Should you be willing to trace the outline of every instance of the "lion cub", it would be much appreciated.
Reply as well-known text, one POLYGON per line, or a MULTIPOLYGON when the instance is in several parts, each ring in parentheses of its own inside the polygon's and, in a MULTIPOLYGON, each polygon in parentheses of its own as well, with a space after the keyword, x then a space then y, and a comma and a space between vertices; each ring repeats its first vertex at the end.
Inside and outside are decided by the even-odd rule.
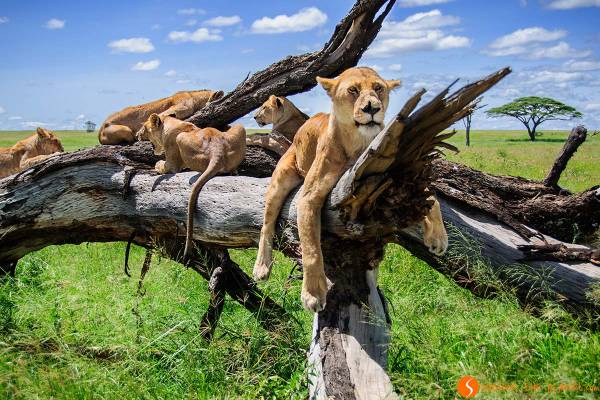
MULTIPOLYGON (((327 197, 347 167, 353 163, 382 129, 390 91, 401 84, 398 80, 383 80, 372 68, 358 67, 347 69, 336 79, 316 78, 332 100, 331 114, 318 113, 300 127, 291 146, 277 164, 266 194, 263 225, 260 237, 258 253, 253 273, 256 280, 269 279, 272 263, 273 236, 278 215, 286 198, 294 188, 304 183, 297 206, 297 223, 302 255, 303 279, 301 298, 306 310, 317 312, 324 308, 328 289, 320 240, 321 230, 321 209, 327 197)), ((436 202, 423 222, 425 233, 424 240, 429 249, 437 255, 446 251, 448 241, 439 206, 436 202)))
POLYGON ((33 135, 25 139, 18 142, 10 148, 0 148, 0 178, 14 174, 35 164, 55 154, 65 151, 59 139, 50 131, 44 128, 39 127, 33 135))
POLYGON ((223 96, 223 91, 198 90, 196 91, 184 91, 178 92, 171 96, 140 105, 128 107, 111 115, 103 122, 98 133, 99 142, 104 145, 131 144, 138 140, 147 140, 142 129, 144 123, 153 112, 162 115, 172 115, 179 119, 185 119, 204 107, 208 102, 216 100, 223 96))
POLYGON ((192 188, 189 200, 188 207, 186 241, 184 253, 184 261, 186 258, 191 245, 193 230, 193 217, 199 192, 208 180, 220 173, 229 173, 235 170, 244 159, 246 150, 246 131, 242 125, 234 125, 226 133, 213 128, 199 128, 192 124, 169 116, 161 116, 157 114, 152 114, 144 125, 145 131, 154 147, 154 153, 158 155, 165 154, 165 161, 158 161, 155 166, 156 171, 162 174, 179 172, 185 169, 202 172, 192 188))

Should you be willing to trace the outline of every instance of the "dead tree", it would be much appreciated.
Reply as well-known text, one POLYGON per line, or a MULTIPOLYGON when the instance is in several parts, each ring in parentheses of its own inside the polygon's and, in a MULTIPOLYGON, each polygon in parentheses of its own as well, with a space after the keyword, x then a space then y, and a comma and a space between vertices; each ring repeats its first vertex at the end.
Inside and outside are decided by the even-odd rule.
MULTIPOLYGON (((377 287, 377 270, 386 243, 398 243, 477 294, 488 294, 470 268, 474 260, 483 260, 502 285, 514 288, 522 302, 529 305, 550 298, 561 301, 571 311, 599 317, 598 304, 589 296, 590 288, 600 280, 600 269, 593 264, 598 258, 594 250, 558 242, 543 234, 553 234, 543 222, 549 208, 558 213, 561 208, 596 218, 600 211, 600 189, 573 196, 531 181, 489 175, 438 159, 442 149, 454 149, 443 141, 453 134, 444 130, 473 111, 478 97, 511 71, 507 68, 449 94, 449 88, 418 109, 424 90, 416 93, 350 169, 341 178, 324 207, 322 243, 330 289, 325 310, 315 316, 310 355, 310 391, 316 398, 372 399, 397 397, 385 371, 390 319, 382 296, 377 287), (444 217, 450 226, 451 249, 445 257, 435 257, 424 248, 417 225, 431 206, 427 200, 432 185, 440 196, 444 217), (544 247, 546 242, 557 245, 553 251, 544 247)), ((18 175, 0 181, 0 266, 11 266, 25 255, 52 244, 130 240, 139 245, 160 250, 175 261, 181 261, 187 200, 195 173, 157 175, 152 168, 156 160, 148 142, 128 147, 103 146, 51 158, 18 175)), ((208 339, 220 314, 224 292, 251 310, 268 330, 286 317, 284 309, 260 292, 255 283, 228 257, 227 248, 256 247, 262 221, 263 198, 278 155, 251 145, 237 176, 216 177, 208 183, 200 195, 193 231, 196 249, 188 265, 210 281, 213 298, 201 325, 208 339)), ((244 110, 261 104, 266 93, 286 95, 315 86, 313 74, 333 75, 357 60, 377 31, 394 1, 358 1, 322 52, 305 55, 291 63, 284 60, 240 84, 227 98, 200 111, 192 120, 201 125, 221 125, 237 119, 244 110)), ((295 214, 298 189, 289 196, 278 221, 277 248, 290 257, 300 256, 295 214)))
POLYGON ((577 126, 572 130, 565 143, 559 155, 555 161, 551 169, 543 182, 547 186, 556 187, 561 174, 567 166, 567 164, 579 147, 587 138, 587 129, 583 126, 577 126))

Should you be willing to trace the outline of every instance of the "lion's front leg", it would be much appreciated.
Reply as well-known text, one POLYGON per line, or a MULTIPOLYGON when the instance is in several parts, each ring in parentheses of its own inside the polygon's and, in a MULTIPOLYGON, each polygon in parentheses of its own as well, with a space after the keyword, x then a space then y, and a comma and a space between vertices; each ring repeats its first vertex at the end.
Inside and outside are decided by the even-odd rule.
POLYGON ((336 162, 334 157, 329 157, 323 151, 315 160, 306 178, 301 197, 298 204, 298 231, 302 249, 303 281, 301 297, 304 308, 310 311, 318 312, 324 309, 328 287, 324 269, 324 264, 321 246, 321 210, 326 198, 339 179, 344 170, 344 162, 336 162))
POLYGON ((448 247, 448 236, 444 224, 439 203, 435 196, 431 196, 429 199, 435 201, 428 215, 423 219, 424 243, 433 254, 440 256, 444 254, 448 247))

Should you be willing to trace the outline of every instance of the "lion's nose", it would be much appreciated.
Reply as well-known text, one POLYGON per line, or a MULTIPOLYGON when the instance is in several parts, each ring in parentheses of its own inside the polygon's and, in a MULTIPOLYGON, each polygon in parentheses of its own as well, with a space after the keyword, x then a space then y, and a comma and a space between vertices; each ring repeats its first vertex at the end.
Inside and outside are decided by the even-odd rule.
POLYGON ((368 106, 363 107, 362 110, 363 112, 368 113, 371 115, 375 115, 381 108, 372 105, 371 101, 369 101, 367 105, 368 106))

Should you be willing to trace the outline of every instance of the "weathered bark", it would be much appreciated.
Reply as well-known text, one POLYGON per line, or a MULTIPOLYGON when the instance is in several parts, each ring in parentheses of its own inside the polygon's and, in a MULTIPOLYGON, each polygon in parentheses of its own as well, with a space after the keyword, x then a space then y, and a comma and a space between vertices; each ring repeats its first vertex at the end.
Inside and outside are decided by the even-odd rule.
POLYGON ((566 167, 569 161, 579 147, 587 138, 587 129, 583 126, 578 126, 573 128, 562 149, 545 179, 543 182, 545 186, 556 187, 562 173, 566 167))
POLYGON ((362 55, 377 35, 385 18, 393 6, 396 0, 357 0, 348 14, 338 23, 332 36, 320 51, 294 56, 290 56, 273 64, 267 68, 254 74, 239 84, 235 89, 218 100, 210 103, 187 120, 199 126, 225 126, 259 107, 270 95, 287 96, 307 91, 317 85, 316 76, 332 77, 357 64, 362 55))

